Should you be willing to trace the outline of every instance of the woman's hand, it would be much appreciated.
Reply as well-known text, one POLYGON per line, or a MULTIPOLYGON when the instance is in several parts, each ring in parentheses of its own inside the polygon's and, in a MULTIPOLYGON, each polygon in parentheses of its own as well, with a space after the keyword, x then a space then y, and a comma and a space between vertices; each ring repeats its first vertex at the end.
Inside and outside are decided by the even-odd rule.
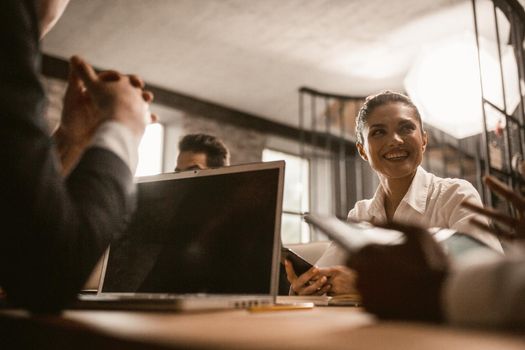
POLYGON ((328 278, 320 274, 320 269, 314 266, 300 276, 296 275, 291 262, 289 260, 285 260, 285 267, 288 281, 290 282, 291 288, 294 293, 298 295, 322 295, 326 293, 330 290, 331 286, 328 282, 328 278))
POLYGON ((356 279, 356 275, 354 271, 345 266, 333 266, 335 267, 319 268, 320 275, 327 277, 327 282, 331 287, 327 292, 328 295, 332 296, 344 294, 356 294, 357 290, 355 286, 356 279))

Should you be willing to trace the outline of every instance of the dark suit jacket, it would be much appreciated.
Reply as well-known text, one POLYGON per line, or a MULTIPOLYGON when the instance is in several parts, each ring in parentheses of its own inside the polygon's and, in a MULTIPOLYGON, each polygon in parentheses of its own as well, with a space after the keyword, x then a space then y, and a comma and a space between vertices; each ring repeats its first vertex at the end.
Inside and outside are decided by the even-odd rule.
POLYGON ((45 97, 39 78, 40 59, 38 38, 39 33, 33 0, 0 0, 0 167, 0 284, 6 292, 11 303, 36 311, 56 311, 63 307, 81 287, 94 265, 109 243, 120 235, 134 206, 132 174, 126 164, 112 152, 101 148, 93 148, 87 151, 76 168, 66 180, 59 174, 60 169, 53 142, 49 136, 44 118, 45 97))

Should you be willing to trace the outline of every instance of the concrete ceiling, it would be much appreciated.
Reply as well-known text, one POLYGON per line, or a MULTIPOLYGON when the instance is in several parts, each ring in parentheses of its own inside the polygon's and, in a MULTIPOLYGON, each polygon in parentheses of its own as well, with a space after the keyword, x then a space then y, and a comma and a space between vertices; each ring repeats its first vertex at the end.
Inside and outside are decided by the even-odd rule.
POLYGON ((65 58, 77 53, 100 68, 113 68, 140 74, 146 81, 174 91, 189 95, 293 126, 297 125, 297 91, 300 86, 307 86, 324 91, 350 95, 363 96, 385 88, 403 90, 403 78, 417 54, 428 42, 456 33, 472 29, 472 8, 469 0, 184 0, 72 0, 61 20, 45 39, 43 44, 44 52, 65 58))

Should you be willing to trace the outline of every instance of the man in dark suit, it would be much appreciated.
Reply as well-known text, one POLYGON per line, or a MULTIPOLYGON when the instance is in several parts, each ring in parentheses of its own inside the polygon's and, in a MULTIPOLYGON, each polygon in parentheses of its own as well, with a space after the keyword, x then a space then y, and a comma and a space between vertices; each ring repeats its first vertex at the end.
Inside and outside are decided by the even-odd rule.
POLYGON ((100 256, 112 240, 120 236, 133 209, 134 190, 133 175, 138 157, 137 148, 146 125, 153 118, 148 107, 154 95, 143 90, 144 84, 138 77, 122 75, 113 71, 96 74, 92 67, 77 57, 72 58, 69 84, 64 103, 62 122, 54 141, 48 134, 44 116, 45 95, 39 80, 40 57, 38 40, 54 23, 67 4, 68 0, 1 0, 0 5, 0 110, 2 126, 0 130, 0 160, 2 167, 0 174, 0 223, 0 283, 11 304, 35 311, 56 311, 64 307, 81 287, 100 256))

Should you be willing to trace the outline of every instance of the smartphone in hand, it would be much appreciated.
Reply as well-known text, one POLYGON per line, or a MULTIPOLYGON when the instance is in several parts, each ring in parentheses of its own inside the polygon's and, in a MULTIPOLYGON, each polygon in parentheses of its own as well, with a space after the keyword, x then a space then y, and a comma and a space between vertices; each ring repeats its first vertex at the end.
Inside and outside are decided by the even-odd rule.
POLYGON ((289 260, 292 264, 295 272, 297 276, 301 275, 310 269, 313 265, 308 262, 303 258, 292 250, 285 247, 281 247, 281 262, 283 265, 285 260, 289 260))

